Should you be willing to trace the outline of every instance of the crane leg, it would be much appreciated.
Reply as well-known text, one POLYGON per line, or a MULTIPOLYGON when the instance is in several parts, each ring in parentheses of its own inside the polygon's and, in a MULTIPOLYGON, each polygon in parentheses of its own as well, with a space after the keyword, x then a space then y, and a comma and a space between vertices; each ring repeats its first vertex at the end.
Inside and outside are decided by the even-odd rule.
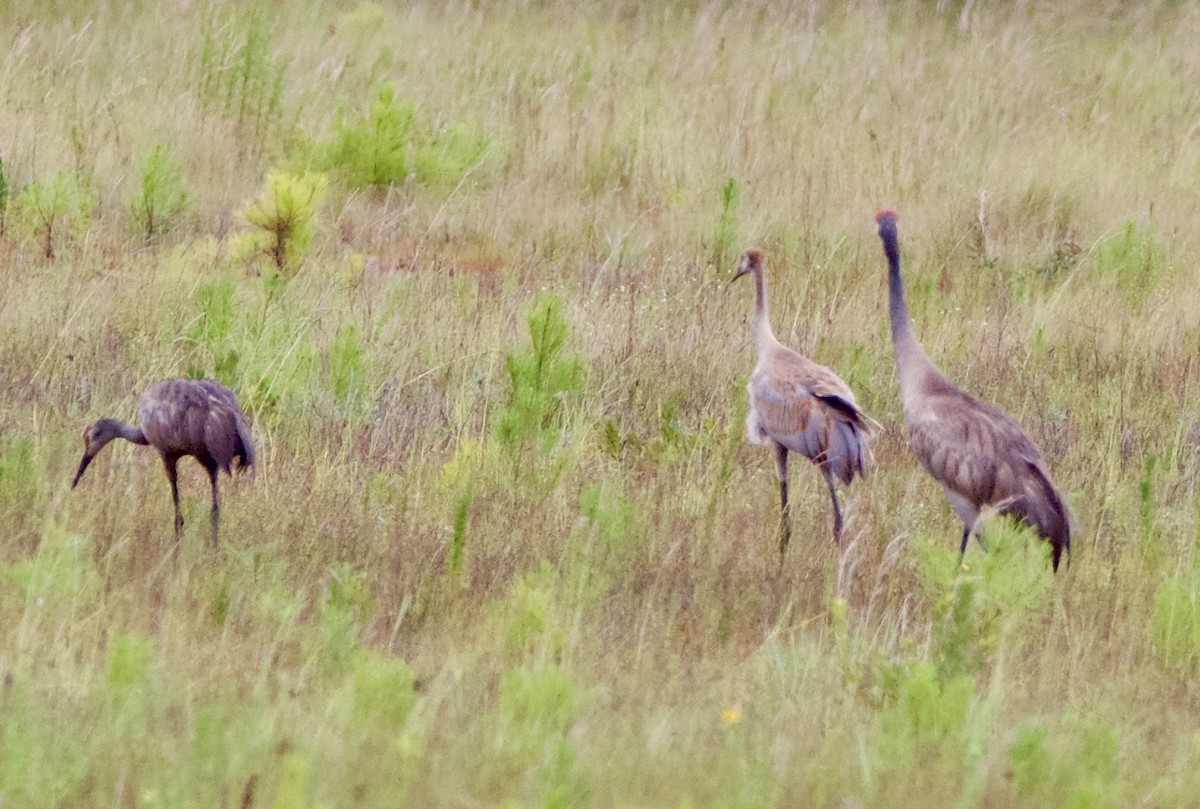
POLYGON ((775 443, 775 463, 780 486, 781 505, 780 550, 781 561, 785 554, 790 540, 790 510, 788 501, 787 478, 787 448, 780 444, 775 443))
POLYGON ((169 457, 163 457, 165 469, 171 488, 175 517, 175 537, 177 543, 181 536, 184 523, 180 508, 180 503, 177 480, 177 458, 169 457))
POLYGON ((216 468, 208 469, 211 483, 212 495, 212 505, 210 517, 212 536, 212 544, 215 549, 218 545, 219 509, 218 484, 218 471, 216 468))
POLYGON ((841 514, 835 487, 832 477, 828 469, 822 469, 832 501, 834 517, 834 539, 839 548, 841 547, 841 534, 843 526, 843 519, 841 514))

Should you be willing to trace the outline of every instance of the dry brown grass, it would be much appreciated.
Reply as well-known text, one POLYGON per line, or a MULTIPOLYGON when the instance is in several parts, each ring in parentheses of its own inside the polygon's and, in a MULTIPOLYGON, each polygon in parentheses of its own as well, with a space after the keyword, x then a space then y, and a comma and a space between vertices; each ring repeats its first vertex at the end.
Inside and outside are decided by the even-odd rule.
POLYGON ((1196 789, 1195 631, 1200 318, 1197 221, 1200 8, 1194 4, 1099 8, 1041 3, 937 10, 933 4, 585 6, 512 2, 486 6, 297 6, 17 4, 2 23, 0 157, 13 189, 64 170, 99 202, 51 263, 12 219, 0 245, 0 520, 8 540, 0 553, 4 744, 0 799, 15 805, 771 805, 1186 806, 1196 789), (1009 410, 1043 449, 1082 526, 1069 572, 1052 582, 1042 558, 969 550, 970 571, 951 581, 958 527, 940 491, 907 454, 885 321, 883 264, 870 216, 881 206, 898 208, 911 306, 924 346, 954 381, 1009 410), (489 134, 491 150, 465 180, 379 192, 333 189, 319 214, 316 238, 297 276, 272 296, 257 273, 229 260, 226 242, 267 172, 328 133, 339 108, 361 112, 381 82, 392 82, 432 130, 464 122, 489 134), (751 302, 718 257, 753 243, 766 250, 777 333, 842 375, 883 428, 871 477, 846 493, 848 551, 830 543, 826 496, 815 470, 793 468, 795 540, 782 566, 773 551, 777 492, 768 455, 742 440, 751 302), (205 508, 201 475, 184 472, 187 536, 173 548, 167 487, 153 453, 114 444, 75 492, 67 489, 82 427, 96 416, 130 417, 146 383, 193 370, 211 374, 233 353, 231 381, 252 410, 262 458, 255 475, 226 488, 220 551, 199 540, 205 508), (494 433, 508 394, 504 355, 526 350, 526 309, 544 289, 561 297, 586 378, 564 401, 561 438, 548 453, 514 457, 494 433), (269 64, 284 66, 279 120, 256 130, 201 94, 205 36, 236 43, 251 29, 265 33, 269 64), (126 221, 142 159, 159 142, 180 158, 193 209, 169 236, 145 246, 126 221), (363 376, 346 399, 334 395, 334 340, 352 322, 361 334, 363 376), (220 341, 195 337, 205 288, 230 287, 235 322, 220 341), (449 570, 455 513, 469 490, 462 572, 449 570), (740 192, 723 245, 719 188, 732 178, 740 192), (387 698, 413 700, 392 723, 387 698), (1129 250, 1111 248, 1133 221, 1129 250), (975 669, 946 660, 977 653, 975 669), (598 486, 598 517, 583 515, 598 486))

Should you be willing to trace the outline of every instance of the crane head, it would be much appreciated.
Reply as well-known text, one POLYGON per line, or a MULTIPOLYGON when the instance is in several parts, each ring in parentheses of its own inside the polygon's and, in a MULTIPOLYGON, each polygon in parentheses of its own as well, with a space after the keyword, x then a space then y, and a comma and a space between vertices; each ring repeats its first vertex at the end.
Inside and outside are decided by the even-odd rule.
POLYGON ((121 435, 117 422, 110 419, 101 419, 90 425, 83 432, 83 440, 85 451, 72 483, 72 489, 76 486, 86 469, 94 458, 105 445, 121 435))
POLYGON ((897 215, 895 211, 888 209, 884 209, 877 212, 875 219, 879 228, 880 237, 895 236, 896 230, 897 215))
POLYGON ((749 249, 742 255, 736 272, 730 283, 747 274, 753 273, 761 270, 762 260, 762 255, 760 251, 756 249, 749 249))

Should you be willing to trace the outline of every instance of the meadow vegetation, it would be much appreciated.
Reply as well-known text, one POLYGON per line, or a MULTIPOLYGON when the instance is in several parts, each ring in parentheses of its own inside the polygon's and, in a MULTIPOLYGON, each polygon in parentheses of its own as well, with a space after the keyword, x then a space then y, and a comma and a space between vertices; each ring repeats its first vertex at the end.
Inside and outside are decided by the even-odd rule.
POLYGON ((619 807, 1196 806, 1200 791, 1200 92, 1200 5, 1193 3, 614 3, 98 2, 11 0, 0 22, 0 804, 15 807, 619 807), (1001 522, 957 566, 958 525, 940 490, 907 453, 886 321, 886 276, 872 214, 897 208, 913 318, 927 351, 957 384, 1006 408, 1029 430, 1080 523, 1070 569, 1053 577, 1044 544, 1001 522), (750 287, 727 287, 739 250, 764 248, 778 336, 839 372, 882 426, 870 476, 846 492, 846 548, 832 544, 826 490, 809 464, 792 464, 794 537, 782 565, 776 552, 777 489, 769 453, 744 441, 745 383, 753 364, 750 287), (257 472, 223 488, 221 548, 207 544, 207 484, 198 466, 180 465, 187 528, 176 547, 168 487, 154 451, 114 443, 71 491, 84 426, 101 415, 130 419, 147 384, 171 375, 213 375, 238 392, 260 445, 257 472))

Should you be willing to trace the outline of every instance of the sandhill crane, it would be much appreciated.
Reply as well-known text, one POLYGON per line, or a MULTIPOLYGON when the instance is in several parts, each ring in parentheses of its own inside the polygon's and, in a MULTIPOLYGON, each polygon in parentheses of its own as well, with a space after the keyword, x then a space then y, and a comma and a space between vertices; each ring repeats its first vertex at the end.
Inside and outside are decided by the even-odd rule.
POLYGON ((964 555, 970 535, 976 532, 980 510, 987 505, 1027 523, 1052 545, 1052 566, 1057 571, 1063 551, 1070 552, 1070 520, 1060 495, 1053 485, 1038 452, 1016 421, 997 407, 959 389, 932 363, 913 333, 903 290, 895 212, 884 210, 875 216, 889 269, 889 306, 892 340, 910 449, 927 472, 942 484, 954 510, 964 524, 960 553, 964 555))
POLYGON ((834 484, 834 477, 848 485, 856 476, 862 476, 870 457, 868 439, 871 433, 870 420, 858 407, 852 391, 833 371, 784 346, 776 337, 770 325, 762 256, 757 249, 744 252, 733 281, 750 273, 756 282, 753 332, 757 353, 757 363, 748 383, 749 407, 746 423, 748 441, 772 446, 780 488, 781 505, 780 554, 785 554, 790 537, 790 520, 788 500, 787 459, 789 451, 803 454, 821 470, 827 484, 834 512, 834 539, 840 546, 843 521, 834 484))
POLYGON ((192 456, 207 470, 211 481, 212 505, 210 518, 213 546, 218 544, 219 505, 217 476, 220 469, 231 475, 235 459, 241 469, 254 464, 255 450, 247 419, 232 390, 215 380, 177 378, 156 382, 144 392, 138 403, 139 427, 114 419, 100 419, 86 428, 83 434, 85 451, 72 484, 74 488, 93 459, 106 444, 119 437, 136 444, 153 446, 161 455, 171 488, 175 512, 175 534, 178 542, 184 522, 180 509, 177 481, 177 461, 184 456, 192 456))

